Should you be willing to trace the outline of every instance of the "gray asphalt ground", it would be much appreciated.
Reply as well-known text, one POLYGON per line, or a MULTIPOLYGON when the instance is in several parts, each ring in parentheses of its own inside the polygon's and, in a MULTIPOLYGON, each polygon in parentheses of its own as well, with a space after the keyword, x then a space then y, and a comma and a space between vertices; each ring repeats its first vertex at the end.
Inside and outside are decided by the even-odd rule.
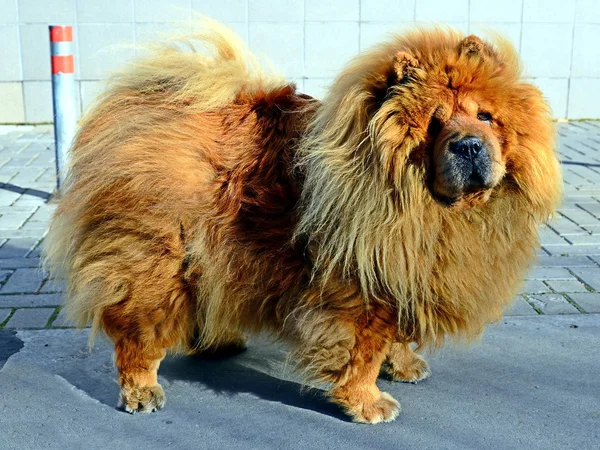
POLYGON ((598 449, 600 440, 600 357, 600 315, 510 317, 490 328, 481 342, 468 349, 449 348, 429 358, 434 376, 417 385, 379 381, 380 387, 400 400, 404 410, 394 423, 374 425, 351 424, 336 407, 326 402, 321 391, 304 389, 285 369, 283 350, 264 341, 253 341, 245 353, 223 361, 209 361, 192 358, 170 358, 161 365, 160 381, 167 393, 167 405, 162 411, 149 415, 130 415, 115 408, 117 394, 116 373, 111 362, 111 345, 100 341, 91 353, 86 350, 87 332, 64 330, 2 332, 0 344, 0 385, 2 389, 0 400, 1 449, 167 449, 528 449, 598 449))
POLYGON ((0 449, 101 449, 105 448, 282 449, 390 448, 399 449, 600 449, 600 198, 600 122, 559 123, 560 151, 566 186, 565 200, 556 219, 541 230, 542 244, 539 257, 512 309, 500 323, 490 326, 480 342, 471 347, 450 346, 428 357, 434 376, 416 386, 380 380, 380 387, 401 401, 404 411, 394 423, 375 425, 351 424, 339 409, 327 402, 321 390, 304 388, 285 363, 284 349, 264 338, 253 339, 245 353, 225 360, 203 360, 199 358, 169 358, 163 363, 158 375, 167 395, 166 409, 151 415, 129 415, 115 408, 118 392, 110 342, 100 339, 90 352, 86 348, 88 330, 75 330, 64 319, 60 307, 64 288, 60 280, 49 280, 39 266, 39 250, 53 206, 47 203, 53 188, 54 169, 51 127, 0 127, 0 449))

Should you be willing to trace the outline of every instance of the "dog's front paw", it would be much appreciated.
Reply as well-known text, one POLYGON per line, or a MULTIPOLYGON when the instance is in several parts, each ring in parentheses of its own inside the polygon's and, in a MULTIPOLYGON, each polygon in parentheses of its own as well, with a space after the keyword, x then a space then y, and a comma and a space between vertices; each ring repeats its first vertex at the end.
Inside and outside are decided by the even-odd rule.
POLYGON ((356 407, 350 408, 347 410, 354 422, 374 424, 384 422, 390 422, 396 419, 401 410, 400 404, 393 397, 382 391, 380 398, 370 403, 364 403, 356 407))
POLYGON ((383 367, 383 371, 394 381, 413 383, 415 384, 431 376, 431 370, 427 362, 419 355, 411 352, 410 359, 405 358, 401 361, 396 361, 392 360, 387 362, 383 367))
POLYGON ((381 392, 374 385, 372 389, 367 389, 349 390, 346 388, 335 389, 332 393, 332 400, 337 404, 341 405, 354 422, 374 424, 384 422, 391 422, 398 416, 401 410, 400 404, 391 396, 385 392, 381 392))
POLYGON ((134 387, 122 386, 121 391, 119 405, 121 407, 126 411, 132 414, 138 413, 150 413, 162 409, 166 402, 166 396, 161 386, 159 384, 149 387, 134 387))

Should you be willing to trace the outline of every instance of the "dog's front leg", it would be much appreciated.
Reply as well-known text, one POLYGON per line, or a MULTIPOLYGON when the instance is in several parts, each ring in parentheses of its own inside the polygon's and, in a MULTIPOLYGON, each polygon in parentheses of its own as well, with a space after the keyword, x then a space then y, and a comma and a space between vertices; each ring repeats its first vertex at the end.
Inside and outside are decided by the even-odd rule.
POLYGON ((427 378, 431 375, 431 370, 428 364, 423 357, 412 350, 409 343, 405 342, 394 342, 391 346, 384 365, 384 370, 393 381, 416 383, 427 378))
POLYGON ((389 306, 377 304, 364 305, 360 302, 355 306, 349 308, 347 304, 340 308, 311 311, 302 324, 304 338, 296 353, 300 361, 307 369, 310 377, 332 382, 330 393, 332 401, 342 406, 354 421, 365 423, 389 422, 395 419, 400 411, 400 404, 388 394, 379 390, 376 383, 382 365, 389 351, 397 329, 396 316, 389 306))

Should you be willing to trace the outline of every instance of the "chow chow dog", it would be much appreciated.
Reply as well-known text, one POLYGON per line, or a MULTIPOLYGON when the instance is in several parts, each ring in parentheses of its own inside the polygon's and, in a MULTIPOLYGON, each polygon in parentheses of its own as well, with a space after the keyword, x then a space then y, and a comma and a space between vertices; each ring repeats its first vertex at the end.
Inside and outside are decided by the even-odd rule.
POLYGON ((166 352, 217 351, 245 346, 245 335, 266 332, 290 344, 290 359, 308 380, 327 382, 329 397, 358 422, 375 423, 394 420, 401 409, 397 401, 375 385, 382 368, 395 381, 416 382, 429 376, 430 368, 414 349, 441 345, 447 337, 474 338, 510 304, 538 247, 538 228, 555 210, 561 196, 561 173, 555 150, 555 135, 548 106, 539 90, 523 80, 518 57, 511 45, 499 38, 493 43, 445 29, 414 30, 364 52, 346 66, 321 102, 298 92, 293 84, 265 70, 232 32, 213 22, 195 39, 205 47, 202 51, 187 48, 184 42, 168 42, 114 76, 110 86, 83 118, 72 147, 72 164, 46 239, 46 263, 67 281, 66 310, 77 323, 105 333, 114 341, 122 406, 130 413, 162 409, 166 399, 156 375, 166 352))

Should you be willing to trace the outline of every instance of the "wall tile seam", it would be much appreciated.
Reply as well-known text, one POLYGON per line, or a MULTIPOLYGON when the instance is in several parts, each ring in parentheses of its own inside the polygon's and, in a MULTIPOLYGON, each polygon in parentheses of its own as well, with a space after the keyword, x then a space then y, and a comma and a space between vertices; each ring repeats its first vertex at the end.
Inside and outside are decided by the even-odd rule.
POLYGON ((249 5, 250 0, 246 0, 245 5, 245 12, 246 32, 246 41, 249 41, 250 31, 250 24, 249 15, 250 3, 249 5))
MULTIPOLYGON (((304 0, 303 3, 303 48, 302 81, 302 91, 306 90, 305 89, 305 83, 307 67, 306 58, 307 51, 306 50, 307 46, 306 45, 306 35, 307 37, 306 26, 307 23, 306 18, 306 0, 304 0)), ((359 6, 360 8, 360 3, 359 6)))
POLYGON ((471 33, 471 0, 468 0, 467 21, 467 31, 470 36, 471 33))
POLYGON ((362 27, 360 26, 361 22, 362 15, 361 6, 362 0, 355 0, 358 1, 358 39, 357 46, 359 55, 361 52, 361 45, 362 27))
POLYGON ((565 117, 569 117, 569 111, 570 107, 569 105, 570 101, 571 85, 571 81, 573 70, 574 49, 575 41, 576 20, 577 10, 577 5, 575 5, 573 13, 573 20, 571 40, 571 54, 569 72, 569 78, 567 82, 566 106, 565 117))
MULTIPOLYGON (((24 77, 22 60, 23 60, 21 41, 21 27, 20 27, 17 22, 17 32, 18 54, 19 66, 20 78, 23 79, 24 77)), ((14 0, 15 2, 16 7, 17 19, 18 21, 19 15, 19 4, 18 0, 14 0)), ((24 96, 23 97, 23 106, 25 102, 24 96)))

